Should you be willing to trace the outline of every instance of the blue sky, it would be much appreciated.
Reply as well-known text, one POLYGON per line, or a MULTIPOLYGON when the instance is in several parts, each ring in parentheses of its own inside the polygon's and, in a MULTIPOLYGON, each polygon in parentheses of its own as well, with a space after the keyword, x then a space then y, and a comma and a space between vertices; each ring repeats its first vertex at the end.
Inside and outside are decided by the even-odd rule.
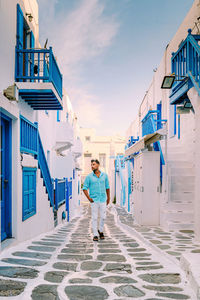
POLYGON ((64 86, 69 95, 81 126, 86 127, 93 127, 97 129, 98 134, 108 135, 117 133, 124 134, 129 125, 136 115, 141 101, 150 84, 153 74, 153 69, 158 66, 165 48, 177 30, 192 5, 193 0, 75 0, 38 0, 39 6, 40 39, 42 46, 47 37, 49 41, 49 46, 52 46, 60 67, 64 76, 64 86))

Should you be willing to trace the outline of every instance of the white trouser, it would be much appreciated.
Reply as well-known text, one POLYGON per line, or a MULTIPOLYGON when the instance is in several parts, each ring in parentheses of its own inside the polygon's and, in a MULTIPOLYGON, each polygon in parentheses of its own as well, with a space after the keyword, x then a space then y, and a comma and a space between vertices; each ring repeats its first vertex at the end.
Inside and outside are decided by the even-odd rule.
POLYGON ((97 224, 98 218, 98 212, 100 209, 100 214, 99 231, 102 232, 103 232, 103 229, 106 216, 106 202, 102 203, 98 202, 94 202, 92 203, 91 203, 92 221, 92 227, 94 236, 98 236, 97 224))

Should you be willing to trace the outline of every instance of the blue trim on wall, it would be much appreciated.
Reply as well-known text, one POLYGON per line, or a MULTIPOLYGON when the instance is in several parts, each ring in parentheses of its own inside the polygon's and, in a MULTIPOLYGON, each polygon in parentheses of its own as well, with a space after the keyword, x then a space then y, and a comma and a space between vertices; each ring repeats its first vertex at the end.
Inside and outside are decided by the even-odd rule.
POLYGON ((57 110, 57 122, 60 122, 60 110, 57 110))
POLYGON ((0 112, 0 120, 6 120, 4 121, 8 124, 5 124, 7 128, 5 132, 5 141, 7 145, 5 145, 5 147, 7 146, 6 157, 7 161, 5 162, 6 164, 6 169, 2 171, 4 172, 5 171, 7 176, 8 182, 8 188, 6 192, 7 194, 5 200, 7 199, 6 204, 8 209, 6 212, 6 223, 5 225, 6 235, 5 237, 1 237, 1 241, 7 237, 12 237, 12 121, 9 117, 4 114, 0 112))
POLYGON ((180 139, 180 114, 178 114, 178 139, 180 139))
POLYGON ((130 212, 130 202, 131 188, 132 183, 131 172, 131 165, 130 160, 127 161, 128 167, 128 212, 130 212))
POLYGON ((177 126, 176 121, 177 123, 176 112, 176 104, 174 107, 174 135, 176 135, 177 130, 177 126))

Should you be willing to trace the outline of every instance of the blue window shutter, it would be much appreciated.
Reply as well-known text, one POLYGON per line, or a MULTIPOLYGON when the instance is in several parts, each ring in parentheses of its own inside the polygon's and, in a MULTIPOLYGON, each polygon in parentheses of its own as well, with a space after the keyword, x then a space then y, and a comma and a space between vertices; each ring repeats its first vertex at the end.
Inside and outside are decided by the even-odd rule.
POLYGON ((23 47, 23 34, 24 20, 23 13, 19 4, 17 4, 17 48, 22 49, 23 47))
MULTIPOLYGON (((16 47, 19 49, 23 49, 23 34, 24 20, 23 13, 19 4, 17 4, 17 36, 16 47)), ((17 58, 16 56, 17 61, 16 62, 16 72, 18 76, 23 75, 23 54, 19 53, 17 58)))
POLYGON ((30 217, 36 213, 36 169, 23 167, 23 192, 22 211, 22 219, 23 221, 30 217))

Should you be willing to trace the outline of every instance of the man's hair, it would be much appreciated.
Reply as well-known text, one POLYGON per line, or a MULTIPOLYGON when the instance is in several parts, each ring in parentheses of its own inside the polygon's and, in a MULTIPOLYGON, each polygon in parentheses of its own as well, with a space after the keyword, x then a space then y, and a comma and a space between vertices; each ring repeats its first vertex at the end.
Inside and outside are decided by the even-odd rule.
POLYGON ((92 158, 91 163, 96 162, 97 164, 101 164, 100 163, 98 159, 93 159, 92 158))

